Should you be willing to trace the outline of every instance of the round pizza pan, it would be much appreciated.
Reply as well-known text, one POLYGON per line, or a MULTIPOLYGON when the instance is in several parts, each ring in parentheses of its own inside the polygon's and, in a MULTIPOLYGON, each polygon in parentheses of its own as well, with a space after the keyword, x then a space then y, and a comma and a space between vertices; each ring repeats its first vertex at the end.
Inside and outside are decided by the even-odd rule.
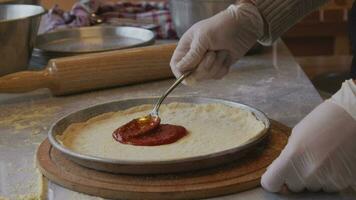
POLYGON ((38 35, 36 39, 36 43, 33 52, 33 56, 47 60, 59 57, 71 56, 81 54, 93 53, 113 50, 117 50, 142 46, 145 46, 153 44, 155 40, 155 35, 152 31, 145 29, 136 27, 116 26, 103 26, 83 27, 59 30, 38 35))
MULTIPOLYGON (((168 97, 164 103, 177 102, 194 103, 198 104, 209 103, 218 103, 251 111, 257 119, 264 123, 265 128, 260 134, 246 142, 245 144, 230 149, 215 153, 187 158, 157 161, 139 161, 110 159, 86 155, 73 151, 65 147, 58 141, 56 136, 61 134, 65 131, 67 127, 73 123, 85 122, 91 118, 104 113, 128 109, 128 108, 145 104, 154 104, 157 100, 156 96, 151 98, 129 99, 106 103, 87 108, 68 115, 57 121, 51 128, 48 135, 49 140, 53 147, 61 152, 74 162, 83 166, 94 169, 113 173, 134 174, 159 174, 174 173, 190 171, 213 167, 235 161, 243 156, 247 151, 252 150, 264 140, 268 134, 268 131, 270 127, 270 121, 264 113, 250 106, 240 103, 227 100, 210 98, 196 97, 168 97)), ((100 148, 99 146, 94 148, 100 148)))

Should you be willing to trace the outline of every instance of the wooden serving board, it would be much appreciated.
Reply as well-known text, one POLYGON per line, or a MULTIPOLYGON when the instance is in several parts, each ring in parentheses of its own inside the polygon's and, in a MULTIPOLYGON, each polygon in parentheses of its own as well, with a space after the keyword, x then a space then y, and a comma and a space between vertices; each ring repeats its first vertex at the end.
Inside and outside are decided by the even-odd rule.
POLYGON ((51 146, 47 139, 40 146, 37 153, 37 164, 42 173, 50 180, 58 184, 75 191, 111 199, 129 199, 133 200, 144 199, 148 200, 179 199, 197 199, 206 198, 230 194, 254 188, 260 185, 260 177, 265 172, 266 168, 280 153, 286 144, 290 133, 291 129, 275 121, 272 121, 269 137, 254 151, 250 151, 241 159, 233 163, 215 168, 185 173, 161 175, 133 175, 113 174, 94 170, 83 167, 71 161, 58 151, 51 146))

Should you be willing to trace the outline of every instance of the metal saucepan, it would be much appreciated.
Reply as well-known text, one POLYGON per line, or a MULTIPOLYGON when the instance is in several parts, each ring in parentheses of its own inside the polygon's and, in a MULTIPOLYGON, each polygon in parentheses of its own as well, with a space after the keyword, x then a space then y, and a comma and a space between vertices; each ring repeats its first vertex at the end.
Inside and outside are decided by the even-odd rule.
POLYGON ((80 154, 69 149, 64 146, 57 140, 56 136, 61 134, 65 131, 67 127, 73 123, 84 122, 93 117, 104 113, 127 109, 131 107, 146 104, 154 104, 157 100, 157 98, 147 98, 123 100, 102 104, 72 113, 56 122, 51 128, 48 135, 49 140, 52 145, 73 161, 83 166, 97 170, 115 173, 134 174, 157 174, 172 173, 196 170, 225 164, 234 161, 244 155, 244 153, 261 142, 268 135, 268 131, 270 126, 270 122, 266 115, 260 111, 247 105, 227 100, 209 98, 195 97, 168 97, 165 101, 165 103, 175 102, 200 103, 218 103, 241 108, 253 112, 257 119, 263 122, 266 128, 263 132, 248 142, 241 146, 216 153, 208 155, 193 157, 185 159, 181 159, 149 162, 145 161, 130 161, 110 159, 80 154))

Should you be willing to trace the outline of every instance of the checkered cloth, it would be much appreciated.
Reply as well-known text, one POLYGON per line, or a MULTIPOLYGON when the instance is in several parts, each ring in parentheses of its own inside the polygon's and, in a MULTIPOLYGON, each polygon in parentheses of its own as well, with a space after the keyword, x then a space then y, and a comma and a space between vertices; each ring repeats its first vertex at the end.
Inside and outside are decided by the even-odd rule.
POLYGON ((146 25, 135 23, 129 23, 125 24, 121 22, 120 25, 125 25, 136 26, 146 28, 148 23, 151 24, 150 29, 156 33, 156 38, 161 39, 176 39, 177 35, 172 22, 167 2, 142 2, 138 3, 120 2, 115 3, 111 2, 107 2, 104 0, 87 0, 76 3, 69 12, 65 12, 57 5, 50 9, 48 13, 42 17, 39 33, 43 33, 63 28, 90 26, 96 25, 97 21, 94 19, 99 19, 103 21, 103 23, 114 24, 115 20, 118 21, 121 19, 131 19, 131 22, 135 22, 135 20, 145 22, 146 25), (95 14, 96 18, 90 17, 95 14))

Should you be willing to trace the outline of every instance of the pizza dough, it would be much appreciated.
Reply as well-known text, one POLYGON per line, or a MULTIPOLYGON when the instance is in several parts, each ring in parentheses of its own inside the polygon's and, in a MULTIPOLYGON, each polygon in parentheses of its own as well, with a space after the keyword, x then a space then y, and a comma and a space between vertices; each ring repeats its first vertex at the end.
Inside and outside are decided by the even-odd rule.
POLYGON ((218 152, 237 147, 260 135, 265 128, 264 123, 260 121, 250 112, 242 109, 220 104, 200 104, 178 103, 172 103, 165 105, 161 105, 160 112, 161 123, 166 124, 166 123, 184 126, 188 131, 188 135, 174 143, 160 146, 137 146, 122 144, 113 139, 112 134, 114 130, 131 120, 148 114, 152 109, 152 105, 144 105, 135 107, 122 111, 107 113, 91 118, 87 122, 71 124, 62 135, 56 136, 63 145, 74 151, 82 154, 105 158, 122 160, 127 161, 162 161, 186 158, 205 155, 218 152))

